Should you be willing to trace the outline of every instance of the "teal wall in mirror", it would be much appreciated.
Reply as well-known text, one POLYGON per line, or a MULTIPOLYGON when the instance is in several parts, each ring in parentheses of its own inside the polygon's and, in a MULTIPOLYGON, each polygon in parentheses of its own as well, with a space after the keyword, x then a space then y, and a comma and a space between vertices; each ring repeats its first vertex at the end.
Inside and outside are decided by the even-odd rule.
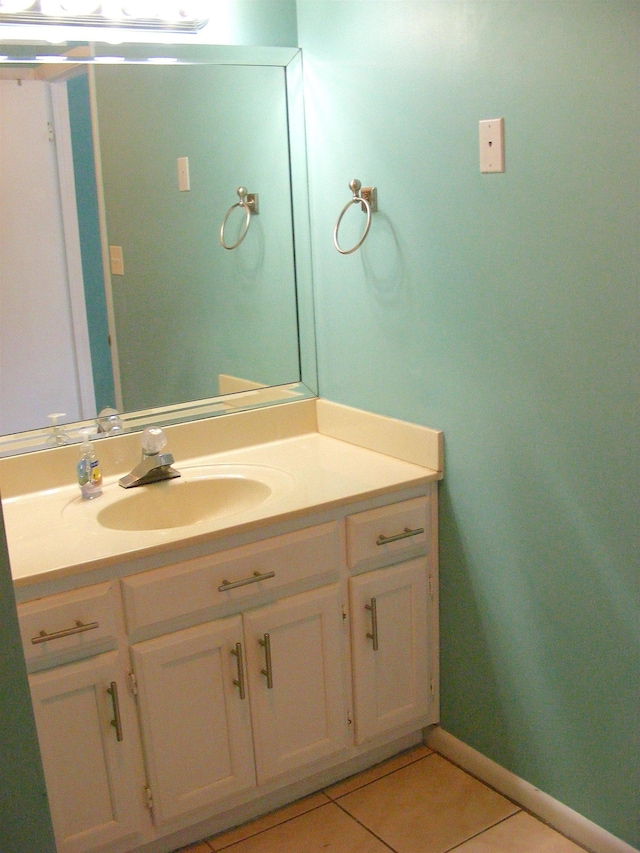
POLYGON ((86 310, 89 319, 88 328, 96 412, 116 404, 112 356, 109 344, 109 328, 100 232, 99 202, 95 171, 95 152, 94 148, 88 73, 84 73, 70 79, 67 84, 70 130, 72 142, 73 166, 77 205, 83 281, 86 310))
MULTIPOLYGON (((92 67, 108 238, 123 249, 124 275, 110 276, 123 411, 129 411, 212 397, 224 392, 217 378, 222 374, 269 386, 300 380, 286 85, 284 68, 276 66, 198 65, 139 67, 92 67), (259 195, 259 213, 251 217, 246 237, 236 250, 227 251, 220 245, 219 230, 229 208, 239 201, 235 190, 242 185, 259 195), (189 162, 190 190, 179 190, 176 160, 186 156, 189 162)), ((237 208, 225 228, 228 245, 234 245, 245 222, 244 210, 237 208)))

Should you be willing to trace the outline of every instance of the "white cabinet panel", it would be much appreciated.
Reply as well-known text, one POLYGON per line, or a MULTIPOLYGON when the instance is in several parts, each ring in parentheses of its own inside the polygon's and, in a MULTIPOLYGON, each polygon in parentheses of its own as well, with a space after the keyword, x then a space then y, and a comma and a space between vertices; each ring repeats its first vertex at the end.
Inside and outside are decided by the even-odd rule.
POLYGON ((244 614, 245 632, 258 783, 263 783, 277 776, 339 751, 347 745, 347 715, 343 681, 344 664, 342 615, 339 585, 330 586, 294 596, 244 614))
POLYGON ((18 605, 19 623, 25 658, 30 668, 44 668, 58 663, 63 656, 80 658, 113 648, 117 642, 116 616, 118 605, 115 595, 113 581, 60 593, 18 605))
POLYGON ((336 580, 339 570, 339 525, 335 522, 329 522, 251 544, 124 578, 122 584, 128 630, 132 632, 168 620, 214 607, 235 604, 242 608, 246 599, 275 591, 281 596, 296 583, 312 577, 323 578, 328 582, 336 580))
POLYGON ((180 631, 131 646, 131 653, 137 680, 142 732, 155 822, 159 825, 192 811, 212 804, 215 800, 255 785, 249 703, 248 698, 241 699, 239 687, 233 682, 238 680, 237 657, 231 652, 242 639, 242 623, 239 615, 180 631))
POLYGON ((413 720, 424 725, 429 708, 428 623, 428 582, 426 558, 419 558, 399 565, 366 573, 350 579, 351 634, 356 735, 356 744, 413 720))
POLYGON ((58 853, 78 853, 90 851, 133 835, 140 827, 140 814, 144 815, 141 787, 136 781, 132 763, 135 753, 131 743, 138 736, 122 704, 127 698, 116 651, 95 658, 32 675, 29 679, 55 834, 58 853), (117 684, 122 722, 122 741, 111 721, 115 719, 113 695, 109 693, 112 683, 117 684))
POLYGON ((428 498, 420 497, 348 516, 346 520, 347 544, 347 561, 350 568, 354 568, 373 560, 388 558, 388 562, 398 555, 412 550, 415 555, 417 549, 428 550, 430 537, 429 516, 430 507, 428 498))

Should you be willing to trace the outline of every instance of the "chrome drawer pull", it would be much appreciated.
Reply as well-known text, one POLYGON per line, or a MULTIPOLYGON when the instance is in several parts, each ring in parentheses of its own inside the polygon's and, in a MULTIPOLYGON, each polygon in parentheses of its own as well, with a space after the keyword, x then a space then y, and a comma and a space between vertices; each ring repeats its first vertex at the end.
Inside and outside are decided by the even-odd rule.
POLYGON ((112 726, 116 729, 116 735, 118 743, 123 741, 123 734, 121 718, 118 697, 117 682, 112 681, 109 688, 107 688, 107 693, 110 694, 112 700, 114 719, 110 721, 112 726))
POLYGON ((267 689, 273 689, 273 679, 271 653, 270 637, 270 633, 265 633, 263 638, 258 641, 265 651, 265 660, 266 668, 261 669, 261 673, 267 678, 267 689))
POLYGON ((218 591, 222 592, 244 586, 275 577, 275 571, 261 573, 255 570, 252 577, 233 582, 229 582, 227 579, 223 580, 221 585, 218 587, 218 591))
POLYGON ((425 532, 424 527, 415 529, 405 528, 402 533, 391 536, 385 536, 380 534, 376 542, 378 546, 419 535, 425 532))
POLYGON ((242 643, 238 642, 231 650, 231 654, 237 658, 237 666, 238 678, 233 680, 233 684, 239 688, 239 696, 241 700, 244 700, 246 695, 245 688, 244 659, 243 661, 242 643))
POLYGON ((377 607, 377 602, 375 597, 371 597, 370 604, 365 604, 365 609, 371 612, 371 617, 372 631, 366 633, 366 637, 372 640, 373 651, 378 651, 379 647, 378 632, 377 607))
POLYGON ((52 633, 48 633, 43 630, 40 631, 39 635, 31 640, 32 644, 38 644, 96 629, 99 627, 99 623, 95 622, 83 624, 79 619, 73 627, 68 628, 52 633))

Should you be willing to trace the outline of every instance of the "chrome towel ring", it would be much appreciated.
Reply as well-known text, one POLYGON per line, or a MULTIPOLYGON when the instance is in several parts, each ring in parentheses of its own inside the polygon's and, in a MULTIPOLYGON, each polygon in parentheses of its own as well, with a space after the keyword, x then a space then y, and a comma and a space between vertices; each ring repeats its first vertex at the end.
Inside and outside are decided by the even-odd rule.
POLYGON ((258 198, 258 193, 248 193, 245 187, 237 187, 237 194, 240 200, 231 206, 227 212, 220 227, 219 238, 221 246, 225 249, 230 250, 234 250, 240 245, 247 235, 252 214, 256 215, 259 213, 258 198), (244 225, 237 241, 233 245, 228 245, 225 241, 225 228, 228 220, 233 211, 239 207, 243 208, 246 215, 244 225))
POLYGON ((361 247, 368 234, 371 224, 371 217, 372 213, 377 211, 377 187, 365 187, 361 189, 361 181, 354 179, 350 181, 349 186, 353 194, 352 197, 343 208, 340 213, 334 229, 333 240, 336 249, 343 255, 351 254, 361 247), (344 216, 351 206, 360 203, 362 210, 366 212, 367 217, 365 227, 362 235, 355 245, 349 249, 345 249, 341 248, 338 238, 338 234, 341 223, 344 216))

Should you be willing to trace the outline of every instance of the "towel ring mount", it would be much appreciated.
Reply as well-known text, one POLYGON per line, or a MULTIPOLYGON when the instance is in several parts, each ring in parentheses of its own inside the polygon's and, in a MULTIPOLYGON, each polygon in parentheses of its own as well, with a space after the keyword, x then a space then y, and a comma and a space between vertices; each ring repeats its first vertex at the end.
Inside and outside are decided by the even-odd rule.
POLYGON ((259 211, 259 197, 257 193, 249 193, 245 187, 242 186, 237 188, 237 193, 239 201, 232 205, 227 212, 220 227, 219 238, 221 246, 227 250, 234 250, 240 245, 247 235, 249 229, 252 214, 258 215, 259 211), (237 208, 242 208, 245 212, 245 221, 239 237, 235 243, 231 245, 227 244, 225 240, 225 228, 228 220, 232 213, 237 208))

